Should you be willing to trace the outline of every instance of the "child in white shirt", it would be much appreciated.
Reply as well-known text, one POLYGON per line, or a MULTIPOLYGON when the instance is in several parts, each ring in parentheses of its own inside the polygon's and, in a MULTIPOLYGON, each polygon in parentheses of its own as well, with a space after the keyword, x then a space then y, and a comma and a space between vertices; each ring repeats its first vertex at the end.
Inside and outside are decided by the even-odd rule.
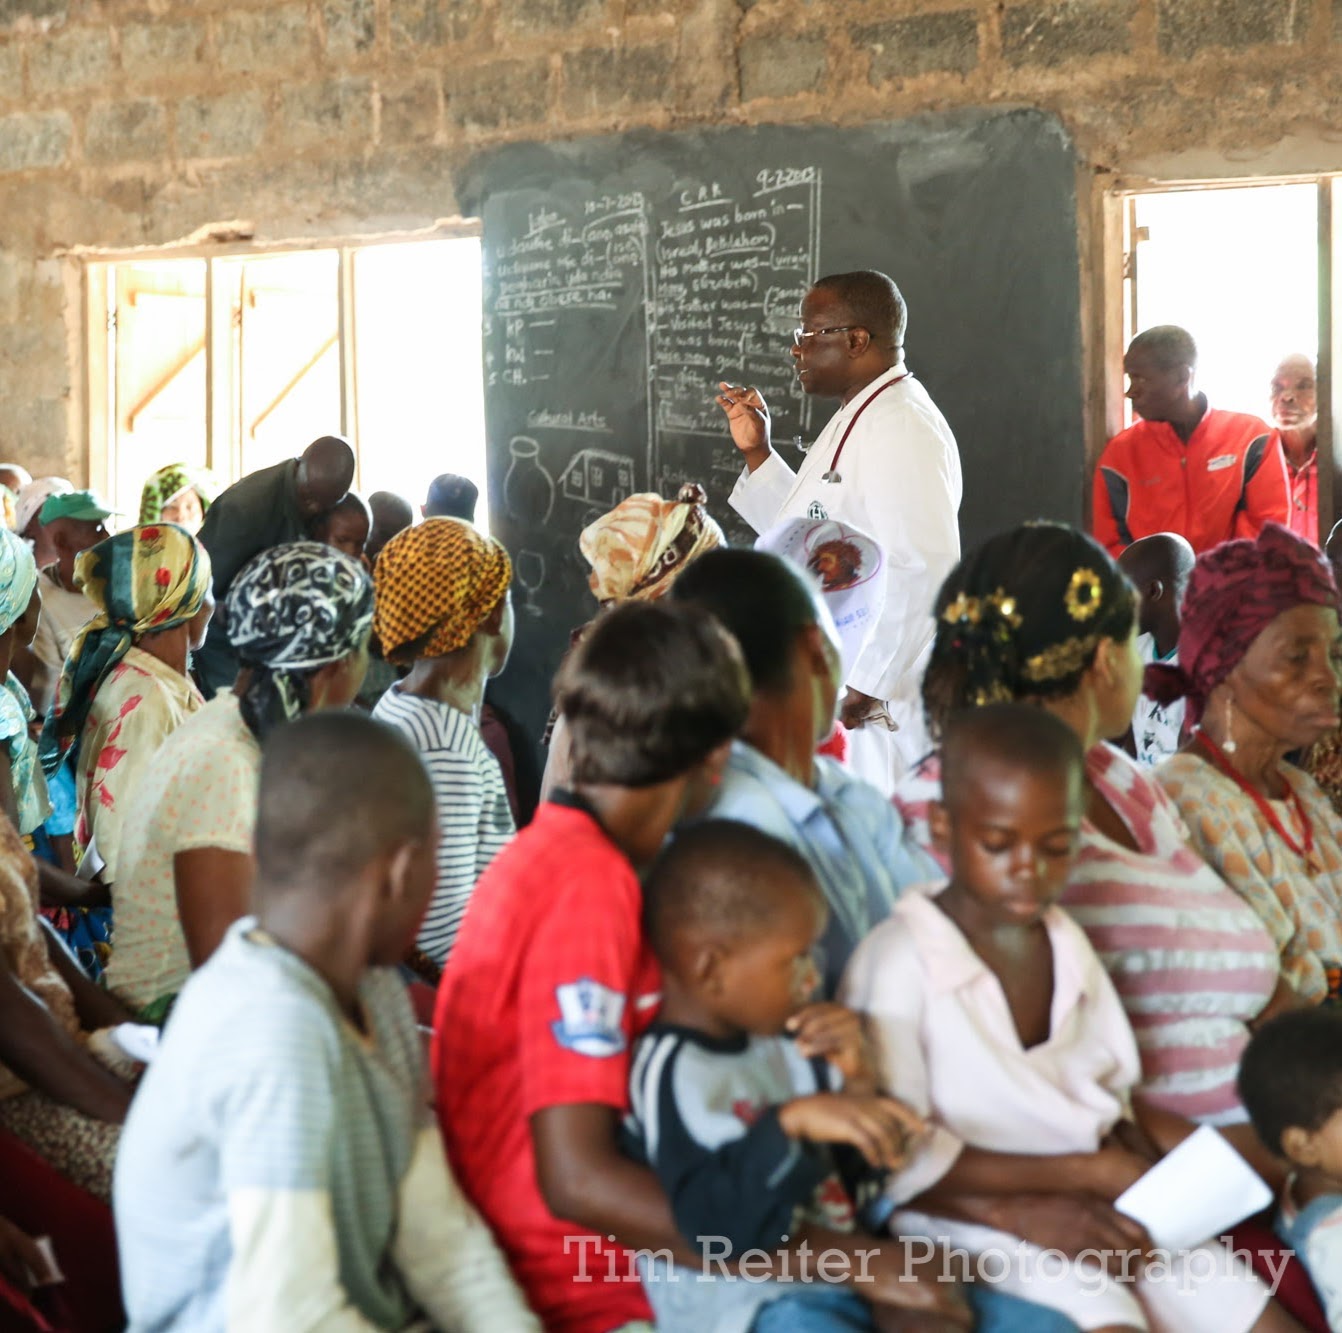
POLYGON ((1237 1333, 1295 1328, 1247 1267, 1214 1243, 1115 1278, 1097 1263, 1040 1250, 1012 1234, 936 1216, 930 1192, 1016 1195, 1072 1189, 1112 1202, 1193 1127, 1176 1117, 1130 1103, 1141 1073, 1136 1044, 1112 984, 1081 929, 1055 904, 1068 878, 1084 808, 1084 759, 1076 734, 1053 715, 1025 705, 997 703, 962 714, 947 727, 943 745, 943 800, 931 813, 932 833, 951 861, 950 883, 926 893, 910 892, 857 950, 845 976, 841 1001, 867 1014, 882 1062, 882 1085, 934 1124, 888 1187, 894 1233, 924 1235, 970 1253, 978 1280, 1066 1313, 1085 1331, 1159 1330, 1177 1333, 1237 1333))

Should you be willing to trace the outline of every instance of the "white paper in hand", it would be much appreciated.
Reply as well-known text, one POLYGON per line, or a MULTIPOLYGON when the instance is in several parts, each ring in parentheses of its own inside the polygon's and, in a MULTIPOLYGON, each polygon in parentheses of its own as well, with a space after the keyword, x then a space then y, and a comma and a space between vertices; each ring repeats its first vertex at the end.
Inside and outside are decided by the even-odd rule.
POLYGON ((117 1046, 133 1059, 145 1064, 151 1063, 157 1050, 161 1033, 159 1029, 149 1025, 129 1023, 120 1024, 111 1029, 111 1035, 117 1046))
POLYGON ((1266 1208, 1274 1200, 1270 1189, 1220 1133, 1210 1126, 1202 1126, 1146 1173, 1116 1200, 1114 1209, 1143 1224, 1157 1247, 1173 1251, 1194 1248, 1219 1235, 1240 1221, 1266 1208))

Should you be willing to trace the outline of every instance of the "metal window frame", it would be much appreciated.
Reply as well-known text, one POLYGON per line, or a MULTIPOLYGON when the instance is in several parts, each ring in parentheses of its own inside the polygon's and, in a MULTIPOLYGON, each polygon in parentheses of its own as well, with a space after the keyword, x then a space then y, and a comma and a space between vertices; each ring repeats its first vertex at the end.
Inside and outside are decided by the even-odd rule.
POLYGON ((240 292, 246 265, 219 261, 256 260, 289 254, 334 251, 337 255, 337 325, 341 431, 356 452, 356 486, 361 485, 362 463, 359 441, 358 381, 359 371, 355 271, 360 253, 377 247, 480 237, 483 230, 478 220, 460 218, 417 230, 324 238, 267 241, 188 242, 156 248, 82 250, 73 256, 81 265, 85 370, 83 381, 86 468, 91 485, 107 494, 115 475, 118 427, 116 359, 116 278, 123 264, 205 259, 206 465, 223 480, 234 481, 242 475, 243 451, 240 292), (238 289, 230 291, 227 277, 236 272, 238 289))

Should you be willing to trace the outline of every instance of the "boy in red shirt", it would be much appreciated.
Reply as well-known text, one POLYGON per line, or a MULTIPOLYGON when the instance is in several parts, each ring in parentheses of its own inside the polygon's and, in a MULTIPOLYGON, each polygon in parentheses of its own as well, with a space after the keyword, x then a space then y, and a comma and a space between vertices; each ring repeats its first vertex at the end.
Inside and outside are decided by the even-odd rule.
MULTIPOLYGON (((641 929, 642 895, 637 869, 649 865, 678 821, 703 810, 749 707, 748 675, 736 644, 705 611, 685 604, 628 602, 603 615, 564 665, 557 691, 572 745, 572 790, 557 793, 481 876, 444 973, 435 1010, 432 1060, 437 1106, 454 1172, 498 1239, 526 1296, 550 1333, 605 1333, 645 1325, 650 1315, 631 1248, 674 1252, 689 1264, 700 1259, 681 1242, 669 1202, 652 1172, 621 1154, 618 1129, 627 1104, 631 1045, 656 1016, 661 977, 641 929)), ((868 1300, 938 1310, 948 1301, 945 1288, 902 1278, 902 1255, 857 1237, 870 1255, 863 1294, 868 1300)), ((855 1237, 803 1227, 790 1244, 805 1245, 856 1254, 855 1237)), ((926 1327, 942 1331, 963 1325, 934 1320, 926 1327)))
POLYGON ((441 983, 435 1013, 432 1059, 439 1115, 464 1188, 493 1228, 518 1278, 549 1330, 602 1333, 650 1316, 631 1256, 576 1219, 600 1217, 600 1232, 659 1249, 675 1232, 668 1205, 650 1172, 620 1156, 616 1132, 627 1101, 629 1048, 655 1015, 661 976, 641 933, 641 891, 635 866, 649 864, 680 817, 705 805, 748 708, 749 684, 736 644, 705 614, 669 604, 633 602, 602 617, 566 665, 559 688, 566 723, 573 738, 573 791, 558 791, 480 878, 441 983))

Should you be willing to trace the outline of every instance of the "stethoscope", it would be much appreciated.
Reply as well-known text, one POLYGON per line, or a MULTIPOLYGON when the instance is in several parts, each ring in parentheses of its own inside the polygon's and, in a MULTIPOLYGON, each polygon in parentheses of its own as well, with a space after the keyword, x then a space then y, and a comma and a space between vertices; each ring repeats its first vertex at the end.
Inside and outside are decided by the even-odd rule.
MULTIPOLYGON (((839 484, 843 479, 838 470, 838 464, 848 439, 862 414, 871 403, 882 393, 907 377, 910 372, 906 371, 881 385, 861 404, 848 423, 832 456, 830 466, 821 476, 820 481, 827 484, 839 484)), ((803 443, 802 437, 794 436, 794 444, 804 454, 808 455, 815 442, 803 443)))

